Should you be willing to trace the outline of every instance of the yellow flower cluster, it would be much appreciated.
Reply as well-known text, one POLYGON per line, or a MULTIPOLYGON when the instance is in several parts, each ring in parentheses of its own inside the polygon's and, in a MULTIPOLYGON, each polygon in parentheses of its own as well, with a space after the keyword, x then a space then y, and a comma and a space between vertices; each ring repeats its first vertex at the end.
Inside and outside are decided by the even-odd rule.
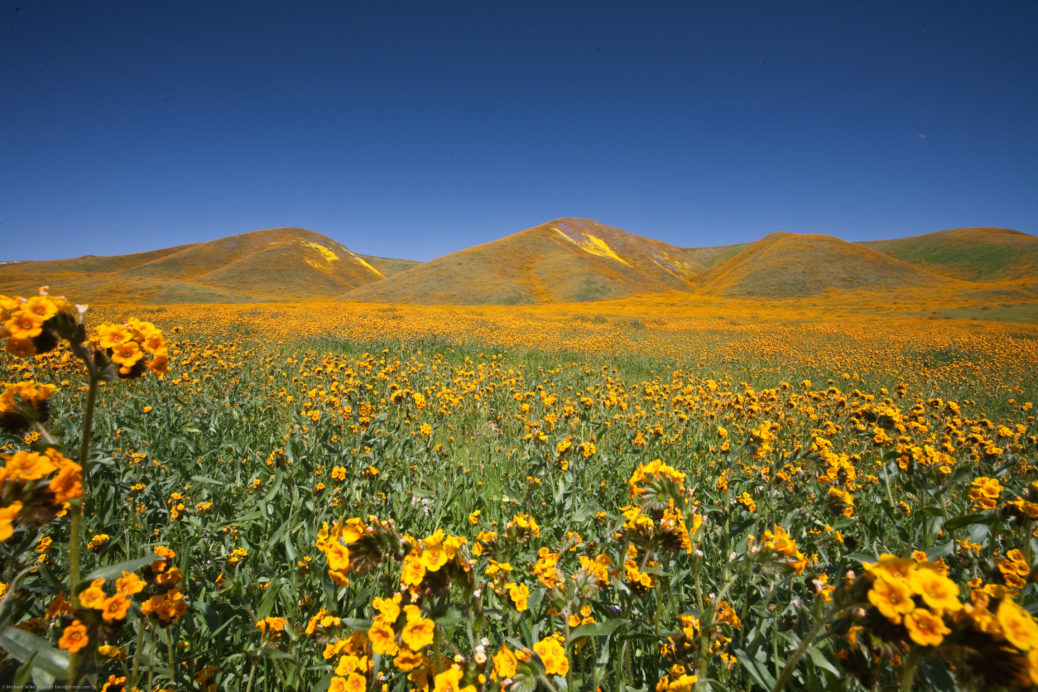
POLYGON ((0 394, 0 428, 12 434, 18 434, 25 431, 34 424, 47 422, 49 415, 47 399, 57 391, 57 386, 44 384, 29 380, 11 383, 0 383, 3 390, 0 394))
MULTIPOLYGON (((869 585, 867 598, 872 607, 891 625, 900 626, 893 632, 919 646, 940 647, 954 634, 955 648, 965 646, 978 653, 969 659, 972 665, 990 665, 1016 675, 1020 684, 1038 684, 1038 623, 1030 613, 1015 602, 1005 588, 992 585, 971 590, 969 603, 961 603, 959 586, 947 576, 942 562, 928 562, 921 553, 915 559, 901 558, 884 553, 875 564, 865 563, 869 585), (997 608, 991 612, 992 593, 1001 596, 997 608)), ((890 640, 891 632, 878 632, 881 638, 890 640)), ((1022 562, 1022 555, 1014 555, 1010 563, 1022 562)))
POLYGON ((937 565, 884 554, 876 564, 866 564, 866 568, 873 581, 868 594, 868 601, 895 626, 903 624, 912 640, 923 646, 934 646, 939 644, 950 631, 942 620, 943 616, 958 611, 962 607, 958 599, 959 587, 943 573, 937 565), (920 597, 921 603, 917 603, 916 596, 920 597))
POLYGON ((658 682, 655 688, 656 692, 692 692, 698 681, 698 677, 687 672, 685 667, 680 665, 674 665, 658 682))
POLYGON ((532 516, 524 514, 515 514, 506 526, 506 531, 515 535, 517 540, 524 541, 531 537, 540 537, 540 528, 536 521, 532 516))
POLYGON ((415 592, 421 587, 430 588, 432 584, 425 583, 426 579, 437 573, 449 564, 466 573, 471 567, 469 562, 459 554, 459 549, 468 542, 464 537, 445 535, 441 528, 432 534, 413 543, 411 551, 405 556, 401 573, 401 584, 415 592))
POLYGON ((96 340, 100 348, 105 349, 111 361, 118 366, 119 376, 123 378, 135 378, 149 371, 161 378, 168 369, 169 361, 168 350, 161 331, 152 323, 131 318, 126 324, 103 324, 98 326, 96 340))
POLYGON ((664 463, 658 458, 649 463, 638 467, 634 472, 628 482, 628 489, 631 499, 637 499, 641 496, 649 494, 656 490, 660 482, 669 481, 670 485, 666 487, 677 502, 681 502, 684 498, 684 488, 685 474, 664 463))
POLYGON ((997 501, 1002 492, 1003 488, 1001 484, 997 479, 986 477, 979 477, 973 481, 972 486, 969 491, 969 497, 974 503, 974 511, 991 510, 997 508, 997 501))
MULTIPOLYGON (((66 627, 59 642, 59 647, 73 654, 86 646, 92 637, 99 636, 104 630, 104 623, 116 624, 124 621, 132 605, 131 597, 142 592, 146 587, 146 582, 136 575, 123 571, 121 576, 115 580, 115 593, 109 596, 104 587, 106 582, 104 578, 94 579, 89 586, 78 593, 78 601, 81 607, 96 612, 78 611, 79 617, 66 627), (83 620, 93 624, 87 625, 83 620)), ((59 596, 52 605, 50 610, 56 614, 73 612, 70 606, 59 596)))
POLYGON ((614 537, 628 542, 624 563, 624 578, 641 593, 656 587, 656 579, 645 567, 654 568, 660 566, 654 555, 658 552, 668 553, 683 552, 690 555, 693 550, 692 538, 702 526, 702 515, 691 513, 692 527, 690 531, 686 521, 686 508, 689 504, 689 494, 684 485, 686 474, 656 459, 635 469, 628 481, 628 492, 630 497, 639 501, 639 505, 632 505, 621 508, 624 523, 614 537))
POLYGON ((1019 590, 1024 588, 1027 584, 1031 572, 1031 568, 1022 552, 1017 549, 1009 550, 1005 559, 999 561, 998 568, 1006 585, 1013 589, 1019 590))
POLYGON ((452 666, 451 668, 435 675, 433 681, 433 692, 476 692, 475 686, 462 684, 464 673, 459 666, 452 666))
POLYGON ((170 548, 163 546, 153 547, 153 553, 160 557, 148 566, 146 574, 150 577, 152 584, 156 586, 156 592, 141 604, 143 615, 156 617, 163 625, 167 625, 184 616, 187 612, 187 604, 179 585, 185 580, 179 568, 170 565, 169 561, 176 557, 176 553, 170 548))
POLYGON ((20 523, 31 526, 39 526, 49 521, 59 513, 63 504, 82 495, 83 491, 80 466, 53 449, 48 449, 42 453, 23 451, 0 455, 5 464, 0 470, 0 541, 7 540, 13 533, 13 522, 17 518, 20 523))
POLYGON ((802 574, 808 563, 808 558, 798 548, 796 543, 782 526, 775 524, 772 530, 765 530, 763 537, 763 549, 775 552, 787 558, 786 564, 794 570, 798 576, 802 574))
POLYGON ((47 294, 47 287, 41 287, 39 295, 29 298, 0 296, 0 339, 6 338, 6 351, 18 357, 25 357, 52 350, 57 344, 59 335, 67 337, 75 331, 76 319, 71 313, 71 305, 62 297, 55 297, 47 294))
POLYGON ((424 651, 434 643, 436 627, 432 619, 426 618, 417 604, 410 602, 401 605, 405 595, 409 601, 414 596, 409 592, 398 592, 391 598, 374 598, 373 605, 377 613, 366 633, 374 654, 394 657, 394 666, 400 670, 408 673, 411 680, 420 680, 428 675, 430 661, 424 651))
MULTIPOLYGON (((425 652, 434 642, 436 630, 434 621, 424 615, 419 604, 427 599, 446 592, 453 583, 470 583, 471 562, 460 553, 467 542, 465 538, 445 534, 441 529, 419 540, 397 533, 394 524, 370 516, 367 522, 355 517, 328 527, 326 523, 318 533, 317 545, 326 557, 329 574, 336 583, 347 585, 350 570, 367 570, 373 568, 386 556, 392 555, 401 561, 400 578, 401 590, 388 598, 375 597, 373 604, 376 614, 364 635, 372 654, 393 657, 394 667, 408 674, 409 679, 421 688, 434 673, 433 660, 425 652)), ((352 689, 349 685, 366 685, 365 673, 371 668, 365 652, 363 656, 354 650, 348 653, 331 653, 341 657, 331 689, 352 689)), ((446 671, 435 674, 436 681, 450 672, 446 671)))
POLYGON ((103 619, 110 622, 124 619, 129 610, 131 603, 130 596, 141 592, 146 586, 145 582, 136 575, 124 572, 122 577, 116 580, 116 593, 109 597, 104 590, 105 579, 97 579, 92 581, 90 586, 79 593, 79 601, 82 606, 101 611, 103 619))
MULTIPOLYGON (((1022 497, 1018 497, 1017 499, 1006 503, 1006 507, 1029 519, 1038 519, 1038 503, 1026 499, 1022 497)), ((1035 492, 1033 485, 1030 491, 1032 497, 1035 492)))
POLYGON ((276 638, 280 638, 282 632, 288 627, 289 623, 285 618, 276 616, 268 616, 259 620, 255 624, 256 626, 264 636, 268 636, 276 638))
POLYGON ((569 662, 565 653, 564 641, 561 634, 556 633, 535 643, 533 648, 544 666, 546 673, 565 676, 569 671, 569 662))
POLYGON ((848 517, 853 516, 854 510, 854 498, 850 492, 834 487, 830 487, 828 491, 828 498, 834 503, 838 510, 843 516, 848 517))

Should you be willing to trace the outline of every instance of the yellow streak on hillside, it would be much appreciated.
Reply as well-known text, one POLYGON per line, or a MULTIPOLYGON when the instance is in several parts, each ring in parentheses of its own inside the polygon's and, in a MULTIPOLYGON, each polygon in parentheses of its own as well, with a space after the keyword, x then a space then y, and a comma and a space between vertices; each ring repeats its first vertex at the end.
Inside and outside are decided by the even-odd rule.
POLYGON ((559 229, 555 229, 556 233, 566 240, 576 245, 590 254, 615 260, 628 266, 631 266, 628 262, 615 253, 606 242, 599 238, 584 232, 585 240, 579 244, 559 229))
POLYGON ((385 278, 385 275, 364 260, 360 257, 354 254, 353 259, 371 271, 375 274, 380 278, 385 278))
POLYGON ((327 273, 328 269, 327 263, 323 263, 317 260, 307 256, 304 260, 306 264, 322 272, 327 273))
POLYGON ((327 262, 337 261, 339 259, 336 254, 329 249, 319 244, 305 241, 303 241, 303 244, 308 247, 318 250, 327 262))

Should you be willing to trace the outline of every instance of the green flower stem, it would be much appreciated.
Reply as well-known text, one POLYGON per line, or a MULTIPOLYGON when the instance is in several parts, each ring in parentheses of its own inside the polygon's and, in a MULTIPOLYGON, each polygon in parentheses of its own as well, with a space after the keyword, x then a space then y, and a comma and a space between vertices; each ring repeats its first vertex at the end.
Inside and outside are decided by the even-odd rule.
POLYGON ((697 556, 693 566, 694 572, 694 582, 696 594, 696 603, 699 613, 699 633, 700 639, 699 658, 697 670, 697 676, 703 680, 707 677, 706 672, 707 664, 709 657, 709 634, 704 624, 706 616, 702 583, 700 575, 702 559, 697 556))
POLYGON ((892 491, 891 491, 889 474, 887 468, 887 460, 881 460, 881 468, 883 472, 884 484, 888 500, 892 509, 896 506, 893 497, 892 491))
POLYGON ((40 438, 45 444, 52 445, 57 444, 56 440, 55 440, 41 423, 37 422, 33 424, 35 432, 39 434, 40 438))
POLYGON ((132 690, 136 685, 139 671, 139 667, 143 654, 142 650, 144 633, 146 628, 146 623, 142 621, 139 624, 136 648, 135 648, 133 668, 127 688, 132 690))
MULTIPOLYGON (((68 548, 69 552, 69 589, 72 603, 75 608, 80 608, 79 597, 76 588, 80 581, 81 574, 80 559, 80 548, 82 528, 83 497, 70 500, 70 531, 68 548)), ((79 461, 85 494, 91 430, 99 379, 92 365, 87 361, 89 373, 89 381, 80 444, 79 461)), ((79 677, 80 660, 79 652, 75 652, 70 655, 69 668, 69 679, 72 684, 77 684, 79 677)))
POLYGON ((538 681, 543 685, 551 692, 558 692, 558 691, 554 684, 547 678, 546 674, 539 674, 537 677, 538 681))
POLYGON ((728 579, 714 599, 710 601, 710 608, 708 609, 704 600, 702 585, 700 578, 700 569, 703 561, 702 557, 697 557, 695 563, 695 583, 700 619, 700 646, 698 668, 698 676, 702 679, 708 678, 707 669, 710 657, 709 647, 710 641, 709 627, 713 627, 713 619, 717 606, 725 599, 737 580, 738 574, 734 574, 728 579), (703 624, 709 612, 709 625, 703 624))
POLYGON ((1026 533, 1023 535, 1027 537, 1024 542, 1024 549, 1025 561, 1027 565, 1032 566, 1033 556, 1034 558, 1030 537, 1033 536, 1034 526, 1034 521, 1029 518, 1026 522, 1026 533))
POLYGON ((251 657, 251 664, 249 672, 247 684, 245 688, 246 692, 251 692, 252 687, 254 679, 255 670, 258 657, 258 654, 252 654, 251 657))
POLYGON ((831 622, 837 615, 851 606, 845 605, 835 605, 821 618, 817 621, 809 632, 803 638, 795 651, 782 670, 772 692, 779 692, 785 688, 800 660, 814 643, 815 638, 821 630, 831 622))
POLYGON ((908 655, 905 661, 902 673, 902 680, 900 688, 901 692, 910 692, 914 681, 916 669, 921 658, 921 648, 915 647, 908 655))
POLYGON ((175 683, 177 677, 177 670, 175 664, 173 639, 172 637, 171 628, 166 628, 166 638, 168 662, 169 670, 170 680, 175 683))
MULTIPOLYGON (((153 657, 157 647, 155 642, 156 638, 155 628, 150 628, 150 652, 153 657)), ((148 689, 155 690, 154 677, 154 665, 149 664, 148 685, 148 689)), ((250 688, 251 686, 251 670, 250 672, 250 688)))
MULTIPOLYGON (((80 545, 81 521, 83 505, 82 497, 70 501, 71 523, 69 545, 70 583, 70 591, 73 605, 78 608, 80 604, 75 589, 80 580, 80 545)), ((87 473, 90 439, 92 428, 92 422, 98 386, 98 377, 91 371, 85 408, 79 455, 79 462, 84 483, 86 479, 87 473)))

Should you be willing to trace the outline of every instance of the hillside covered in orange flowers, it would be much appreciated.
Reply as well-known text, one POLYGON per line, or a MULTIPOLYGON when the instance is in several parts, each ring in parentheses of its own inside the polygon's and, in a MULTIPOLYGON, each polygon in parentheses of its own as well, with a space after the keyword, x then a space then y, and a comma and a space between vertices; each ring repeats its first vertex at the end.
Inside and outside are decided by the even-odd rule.
POLYGON ((356 253, 329 237, 305 229, 282 228, 235 235, 208 242, 113 257, 89 256, 59 261, 11 263, 0 267, 0 292, 28 295, 44 282, 89 301, 116 296, 147 304, 327 301, 443 305, 550 305, 655 296, 689 304, 732 299, 779 301, 802 300, 852 304, 860 301, 929 304, 998 310, 1023 304, 1031 314, 1038 305, 1038 237, 1009 229, 963 228, 898 239, 852 243, 831 236, 774 233, 753 243, 707 248, 681 248, 587 219, 559 219, 425 262, 374 257, 356 253))

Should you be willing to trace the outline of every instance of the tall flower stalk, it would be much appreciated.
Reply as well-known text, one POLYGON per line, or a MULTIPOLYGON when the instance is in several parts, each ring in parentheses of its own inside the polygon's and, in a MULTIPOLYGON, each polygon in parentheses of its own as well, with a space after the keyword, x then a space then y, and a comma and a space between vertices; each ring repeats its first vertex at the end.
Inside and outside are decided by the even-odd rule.
MULTIPOLYGON (((116 593, 110 596, 104 589, 106 578, 95 579, 83 590, 81 550, 85 487, 90 463, 90 446, 98 391, 101 383, 136 378, 150 371, 162 377, 168 364, 168 354, 162 334, 153 324, 132 319, 124 325, 106 324, 99 326, 94 340, 89 339, 83 318, 87 306, 72 306, 66 299, 49 295, 45 286, 38 295, 28 299, 0 296, 0 338, 5 339, 4 350, 18 358, 53 352, 63 341, 86 367, 88 380, 78 452, 78 464, 62 456, 61 447, 43 425, 49 420, 48 398, 57 387, 23 382, 6 385, 0 404, 0 425, 10 434, 32 430, 36 439, 43 441, 35 449, 3 456, 7 464, 0 479, 5 500, 0 541, 13 535, 15 525, 40 526, 67 510, 69 516, 68 559, 68 590, 70 598, 62 612, 71 619, 57 645, 68 653, 68 667, 63 676, 73 685, 81 681, 89 657, 97 651, 98 635, 126 617, 130 609, 130 597, 143 591, 146 583, 126 570, 116 582, 116 593)), ((43 640, 29 640, 37 650, 27 657, 26 665, 34 665, 35 658, 49 659, 48 677, 57 678, 54 654, 40 655, 47 645, 43 640)), ((21 636, 3 632, 5 649, 11 647, 8 638, 21 636)), ((55 602, 63 601, 60 593, 55 602)))

